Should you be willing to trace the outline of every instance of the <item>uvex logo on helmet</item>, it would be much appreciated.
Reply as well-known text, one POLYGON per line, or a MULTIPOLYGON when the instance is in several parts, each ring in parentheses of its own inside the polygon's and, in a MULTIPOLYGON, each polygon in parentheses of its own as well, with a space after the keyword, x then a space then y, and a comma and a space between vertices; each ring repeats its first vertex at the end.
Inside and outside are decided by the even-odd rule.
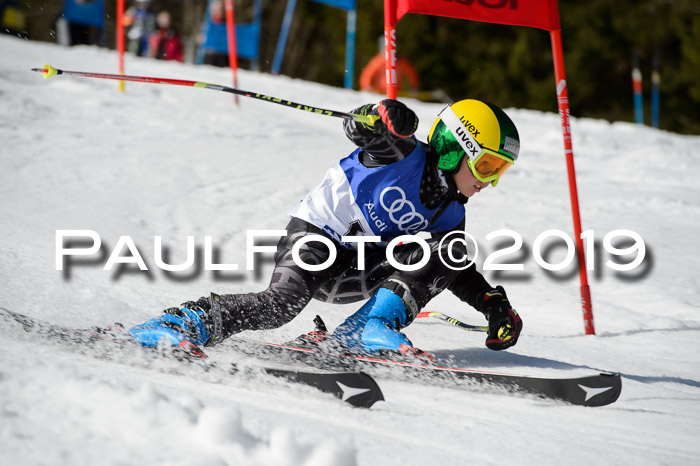
POLYGON ((472 123, 463 115, 457 115, 454 111, 451 106, 446 106, 439 115, 439 117, 451 133, 453 138, 459 145, 467 156, 472 160, 476 159, 481 154, 482 149, 478 142, 472 134, 478 134, 481 132, 475 128, 477 126, 472 123))
POLYGON ((473 124, 463 116, 459 118, 461 119, 460 120, 469 131, 475 138, 479 136, 480 132, 476 127, 474 124, 473 124))
POLYGON ((455 135, 461 140, 463 148, 465 148, 470 158, 476 157, 480 153, 479 147, 475 145, 475 142, 473 138, 468 137, 467 133, 464 130, 464 128, 458 127, 455 131, 455 135))

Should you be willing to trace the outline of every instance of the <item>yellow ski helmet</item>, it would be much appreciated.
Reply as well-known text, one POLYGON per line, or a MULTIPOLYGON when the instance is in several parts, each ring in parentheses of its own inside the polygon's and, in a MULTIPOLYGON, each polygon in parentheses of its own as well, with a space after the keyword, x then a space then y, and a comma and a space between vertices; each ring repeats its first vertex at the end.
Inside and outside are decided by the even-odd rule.
POLYGON ((438 155, 438 168, 450 173, 457 171, 463 158, 467 156, 467 164, 476 178, 484 182, 490 182, 496 187, 501 175, 514 164, 518 157, 520 144, 517 130, 511 119, 499 108, 494 105, 474 99, 466 99, 445 107, 441 112, 431 128, 428 138, 429 144, 438 155))

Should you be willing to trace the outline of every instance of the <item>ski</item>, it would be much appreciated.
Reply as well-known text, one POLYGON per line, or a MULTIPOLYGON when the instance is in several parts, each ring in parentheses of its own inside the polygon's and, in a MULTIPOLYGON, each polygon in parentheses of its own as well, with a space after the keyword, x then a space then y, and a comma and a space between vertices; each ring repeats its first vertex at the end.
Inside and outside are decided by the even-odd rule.
POLYGON ((238 339, 232 338, 237 349, 259 356, 264 355, 298 361, 313 367, 330 369, 361 370, 378 378, 385 377, 422 383, 435 381, 444 386, 445 382, 455 387, 473 387, 477 385, 500 388, 512 393, 521 393, 547 399, 562 401, 572 404, 590 407, 608 406, 620 397, 622 383, 620 373, 600 373, 579 377, 541 377, 440 366, 362 355, 325 352, 309 347, 238 339))
MULTIPOLYGON (((188 348, 182 349, 178 348, 172 353, 159 353, 155 350, 142 347, 131 339, 128 335, 111 328, 76 329, 42 321, 4 308, 0 308, 0 316, 4 316, 5 320, 20 324, 24 332, 77 349, 89 355, 98 346, 100 351, 96 352, 95 356, 105 356, 105 351, 132 349, 141 352, 160 354, 182 360, 195 360, 200 364, 204 364, 206 369, 215 368, 216 364, 203 359, 201 350, 194 352, 188 348)), ((354 407, 369 408, 379 401, 385 400, 379 386, 373 378, 367 374, 359 371, 311 371, 272 367, 252 367, 245 370, 256 370, 268 375, 284 379, 290 382, 310 386, 322 392, 331 394, 354 407)), ((241 374, 243 366, 232 364, 226 371, 232 374, 241 374)))
MULTIPOLYGON (((293 382, 311 386, 323 392, 329 393, 353 406, 370 408, 376 401, 384 400, 383 395, 374 378, 384 377, 420 383, 447 383, 451 386, 469 388, 478 385, 503 389, 512 393, 522 393, 548 399, 564 401, 571 404, 591 407, 604 406, 614 402, 620 397, 622 381, 619 373, 598 373, 581 377, 538 377, 417 363, 410 359, 399 360, 378 356, 322 351, 315 347, 272 343, 232 337, 224 344, 240 352, 276 364, 301 363, 308 367, 314 367, 314 371, 285 368, 260 367, 261 371, 269 375, 281 377, 293 382)), ((57 341, 90 353, 96 348, 113 350, 115 346, 152 352, 135 343, 128 335, 120 335, 108 329, 75 329, 40 321, 24 315, 0 308, 0 314, 21 325, 26 332, 37 334, 48 340, 57 341)), ((177 351, 172 355, 179 359, 190 359, 194 356, 202 356, 203 352, 184 348, 177 351)), ((232 373, 239 373, 239 367, 234 364, 227 370, 232 373)), ((217 367, 212 363, 205 363, 212 367, 217 367)))
POLYGON ((306 385, 313 387, 323 392, 331 394, 354 407, 369 408, 375 403, 384 399, 381 389, 375 380, 369 375, 363 372, 337 371, 312 372, 264 367, 262 369, 266 374, 283 378, 289 381, 306 385))

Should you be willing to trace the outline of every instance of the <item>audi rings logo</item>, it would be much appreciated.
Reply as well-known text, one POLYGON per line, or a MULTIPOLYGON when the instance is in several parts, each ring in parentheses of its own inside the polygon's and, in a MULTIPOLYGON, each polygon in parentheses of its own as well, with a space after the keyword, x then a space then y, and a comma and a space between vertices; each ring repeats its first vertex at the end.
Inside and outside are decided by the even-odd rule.
POLYGON ((392 186, 384 189, 380 195, 380 204, 388 214, 391 221, 396 224, 400 231, 406 234, 414 234, 428 227, 429 222, 420 213, 416 212, 414 205, 407 199, 404 191, 398 187, 392 186), (397 193, 389 194, 394 191, 397 193))

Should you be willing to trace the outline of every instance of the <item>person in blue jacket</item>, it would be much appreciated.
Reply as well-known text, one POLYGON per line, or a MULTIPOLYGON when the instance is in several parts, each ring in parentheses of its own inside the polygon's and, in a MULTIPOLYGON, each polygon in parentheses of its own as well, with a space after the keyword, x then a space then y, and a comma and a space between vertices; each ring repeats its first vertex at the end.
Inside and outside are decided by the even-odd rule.
POLYGON ((431 128, 427 144, 413 137, 419 123, 416 114, 401 102, 389 99, 355 109, 353 113, 378 116, 374 126, 344 119, 345 135, 359 147, 326 172, 325 178, 292 209, 286 235, 278 243, 271 283, 263 292, 242 294, 214 294, 165 310, 162 315, 128 330, 143 346, 156 346, 163 341, 178 345, 211 346, 243 330, 275 329, 291 321, 313 298, 332 303, 346 303, 369 299, 331 333, 311 332, 298 342, 345 351, 415 356, 430 360, 431 356, 417 349, 400 330, 411 324, 426 303, 446 289, 483 314, 488 321, 487 348, 500 351, 517 343, 523 322, 510 304, 502 286, 492 287, 469 260, 465 243, 445 238, 465 231, 465 204, 473 196, 490 185, 496 186, 503 174, 517 161, 520 137, 511 119, 497 106, 474 99, 463 100, 444 108, 431 128), (414 240, 393 248, 394 265, 387 257, 387 245, 396 237, 428 232, 427 249, 414 240), (320 270, 303 265, 328 263, 335 256, 330 265, 320 270), (293 246, 303 238, 296 255, 304 264, 294 259, 293 246), (313 242, 308 235, 317 235, 313 242))

